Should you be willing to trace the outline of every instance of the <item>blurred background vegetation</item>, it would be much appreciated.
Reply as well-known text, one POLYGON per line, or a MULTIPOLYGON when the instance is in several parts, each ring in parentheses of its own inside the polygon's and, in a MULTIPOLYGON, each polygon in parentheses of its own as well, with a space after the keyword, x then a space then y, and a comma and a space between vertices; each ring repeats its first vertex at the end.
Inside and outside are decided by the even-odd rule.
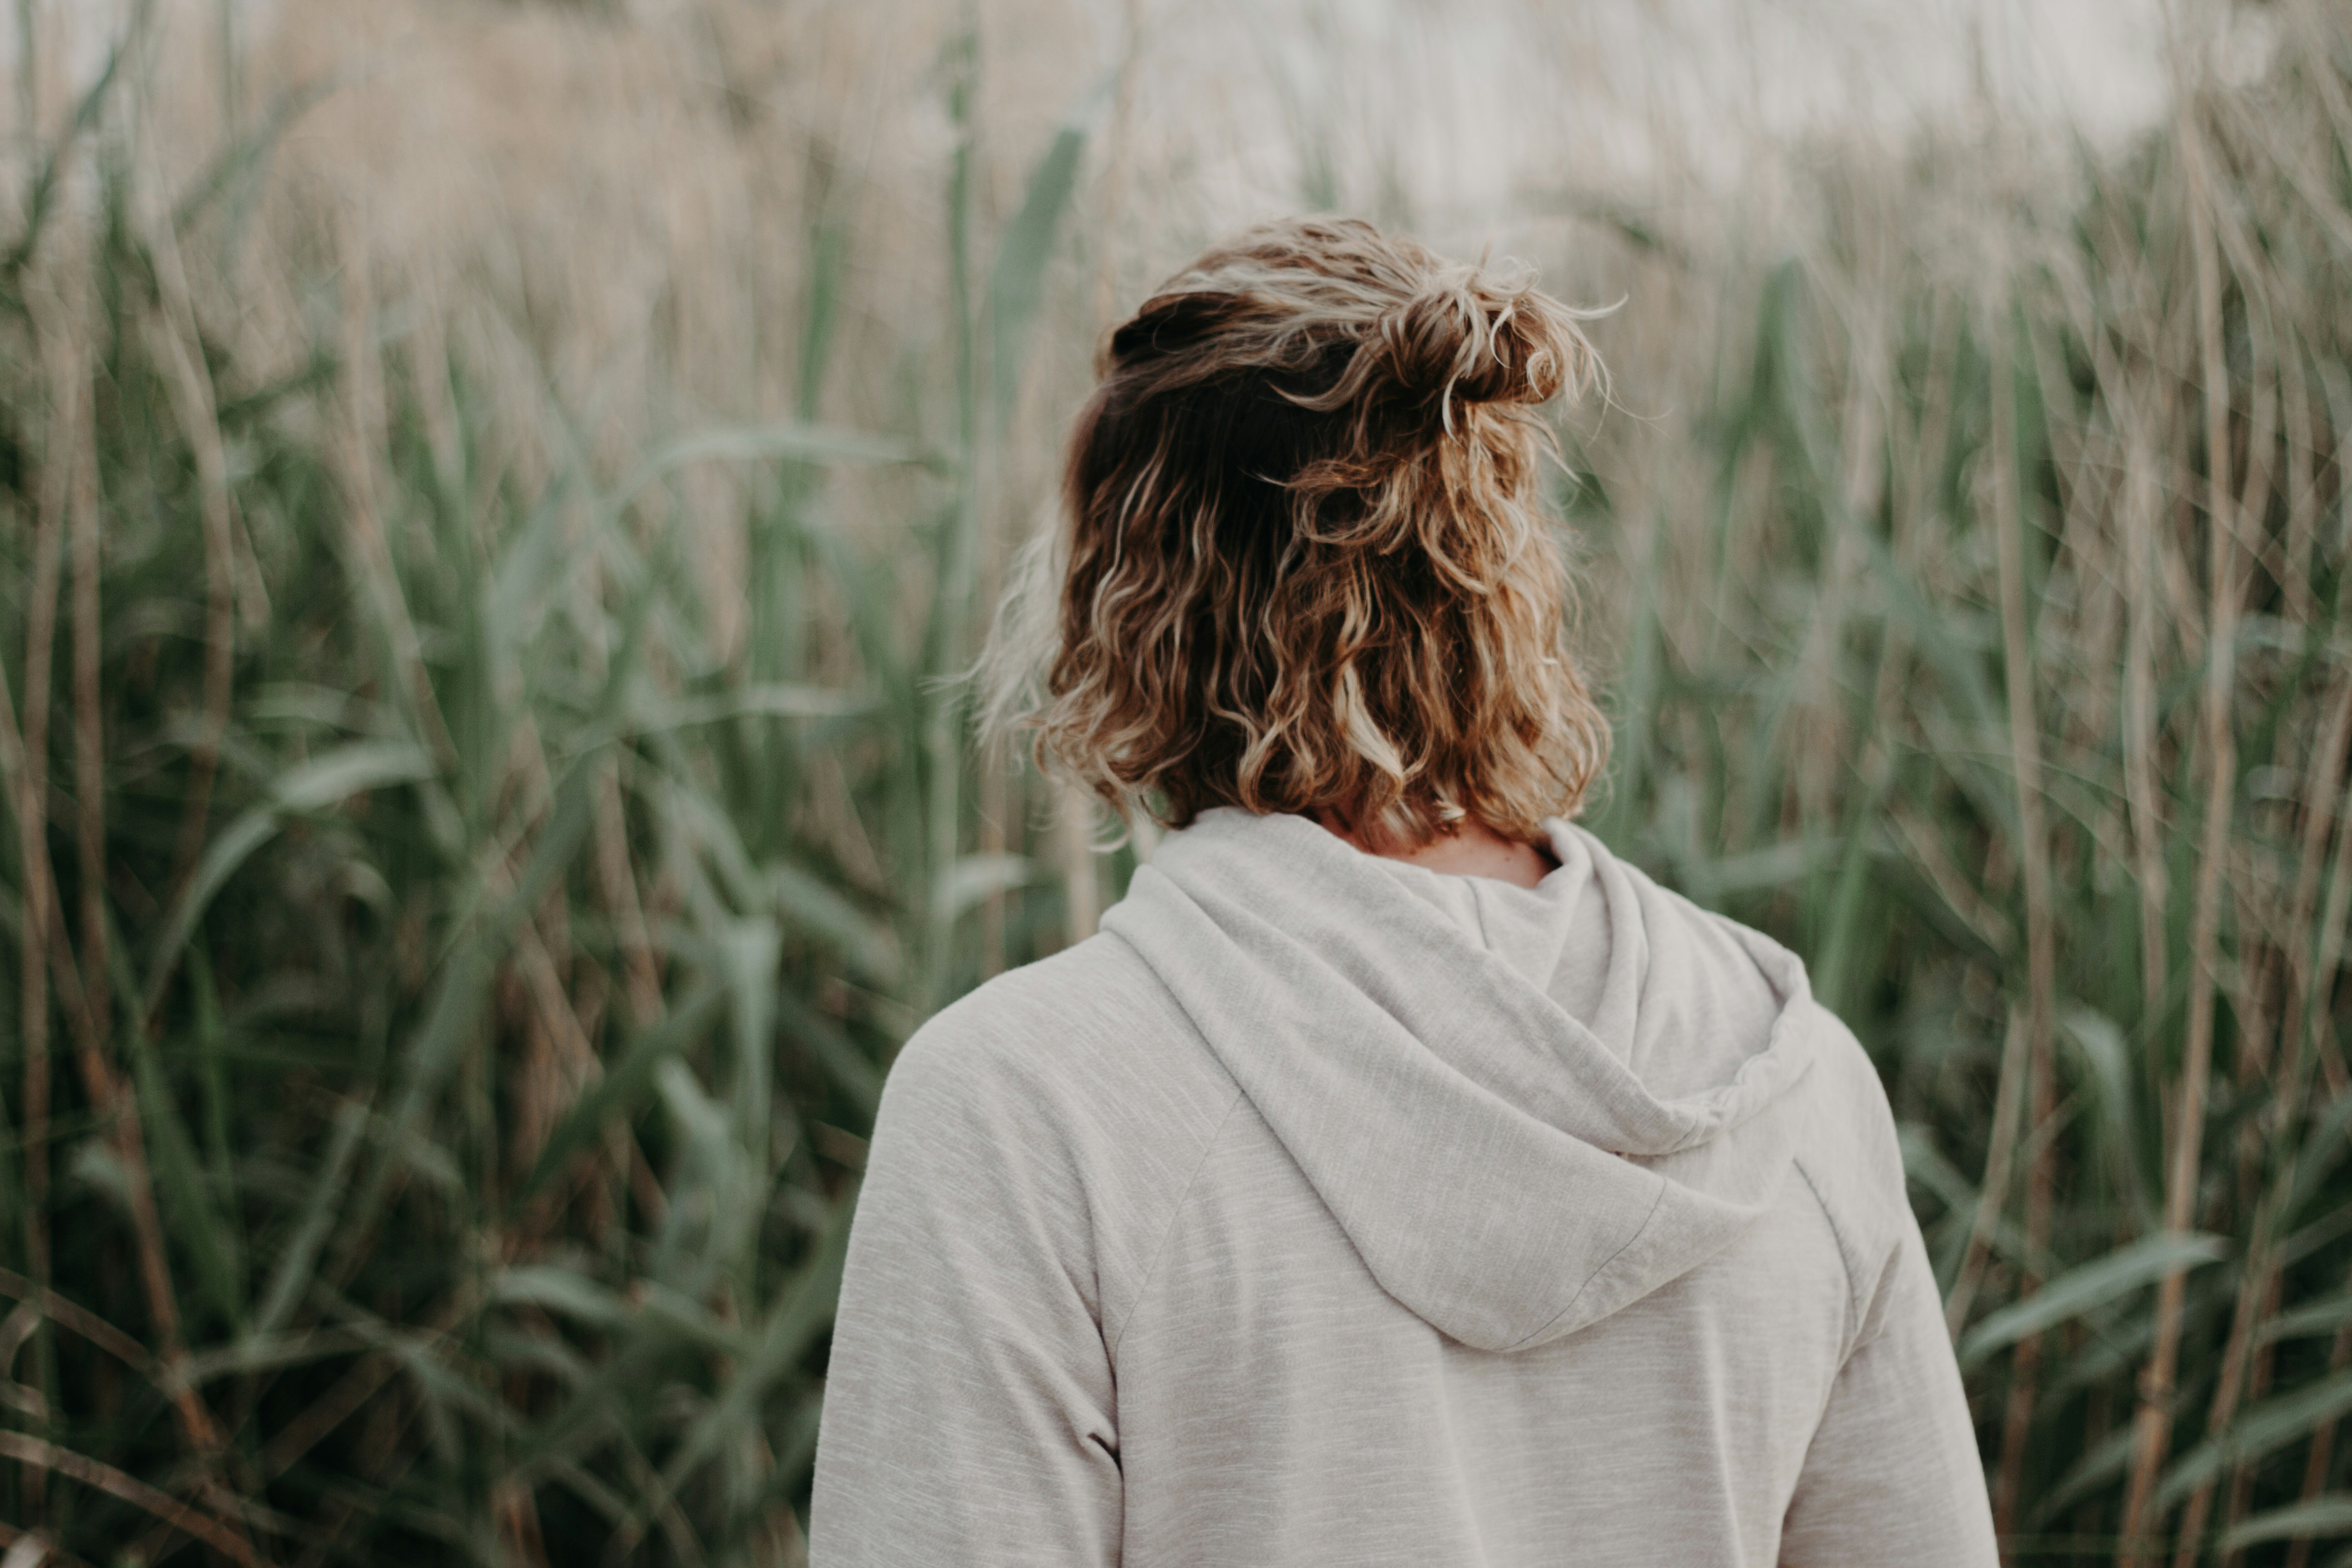
POLYGON ((2352 1561, 2352 1176, 2346 1173, 2352 510, 2352 16, 2333 0, 2144 13, 2138 56, 2095 56, 2088 109, 2016 91, 2019 31, 1901 32, 1874 65, 1842 12, 1792 34, 1770 5, 1163 6, 784 0, 16 3, 0 240, 0 1563, 798 1563, 829 1317, 868 1122, 893 1049, 944 998, 1087 933, 1143 851, 1013 760, 975 755, 961 687, 1010 551, 1049 517, 1057 440, 1100 331, 1203 240, 1251 216, 1333 206, 1538 261, 1554 293, 1622 308, 1596 326, 1614 398, 1561 416, 1585 640, 1620 729, 1596 830, 1672 885, 1796 944, 1885 1072, 2014 1559, 2352 1561))

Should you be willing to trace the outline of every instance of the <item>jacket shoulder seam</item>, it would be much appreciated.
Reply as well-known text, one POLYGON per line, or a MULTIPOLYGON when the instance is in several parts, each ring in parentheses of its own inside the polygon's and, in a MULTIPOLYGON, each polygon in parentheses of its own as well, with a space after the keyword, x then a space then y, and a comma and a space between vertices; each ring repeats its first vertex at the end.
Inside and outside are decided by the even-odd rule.
POLYGON ((1809 1161, 1800 1154, 1791 1162, 1828 1226, 1837 1250, 1848 1288, 1848 1327, 1844 1336, 1846 1356, 1859 1348, 1858 1341, 1865 1315, 1855 1251, 1847 1233, 1809 1167, 1809 1161))
POLYGON ((1133 1296, 1115 1332, 1107 1337, 1107 1350, 1114 1363, 1125 1335, 1143 1304, 1180 1220, 1208 1163, 1245 1096, 1236 1084, 1229 1103, 1202 1144, 1199 1157, 1182 1186, 1150 1256, 1150 1260, 1137 1281, 1133 1296))

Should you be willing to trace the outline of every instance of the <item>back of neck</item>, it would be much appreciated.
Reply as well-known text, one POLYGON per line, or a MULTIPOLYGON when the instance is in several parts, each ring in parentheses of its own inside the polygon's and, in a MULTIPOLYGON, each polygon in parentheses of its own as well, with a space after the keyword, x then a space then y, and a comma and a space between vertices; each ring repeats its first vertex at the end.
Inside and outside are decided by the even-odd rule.
POLYGON ((1356 833, 1328 810, 1316 813, 1315 821, 1360 850, 1443 873, 1489 878, 1531 889, 1558 864, 1547 847, 1507 838, 1476 818, 1466 818, 1419 845, 1408 845, 1356 833))

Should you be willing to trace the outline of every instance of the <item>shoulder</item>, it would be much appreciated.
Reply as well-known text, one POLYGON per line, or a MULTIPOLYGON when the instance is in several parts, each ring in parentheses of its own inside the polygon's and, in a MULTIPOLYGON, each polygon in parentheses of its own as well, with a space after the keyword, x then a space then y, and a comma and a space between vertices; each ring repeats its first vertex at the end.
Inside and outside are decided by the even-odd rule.
POLYGON ((1901 1157, 1891 1105, 1876 1066, 1851 1030, 1833 1014, 1809 999, 1806 1004, 1818 1026, 1815 1065, 1817 1105, 1830 1140, 1819 1153, 1861 1178, 1892 1191, 1881 1194, 1900 1202, 1903 1194, 1901 1157))
POLYGON ((908 1041, 886 1081, 862 1199, 946 1210, 999 1226, 1009 1215, 1025 1215, 1090 1255, 1088 1292, 1113 1312, 1240 1092, 1148 965, 1122 940, 1103 933, 1052 957, 1001 975, 940 1011, 908 1041))
POLYGON ((1223 1074, 1171 994, 1129 946, 1103 933, 1045 959, 999 975, 943 1008, 911 1036, 890 1070, 883 1095, 884 1116, 936 1115, 1003 1102, 1033 1121, 1118 1120, 1133 1115, 1138 1096, 1147 1104, 1206 1085, 1211 1099, 1223 1074))
POLYGON ((1794 1161, 1825 1211, 1847 1265, 1854 1298, 1856 1335, 1865 1333, 1902 1251, 1905 1237, 1915 1230, 1896 1126, 1882 1079, 1864 1048, 1836 1016, 1809 1000, 1804 1003, 1817 1031, 1814 1063, 1803 1089, 1808 1103, 1808 1127, 1794 1161))
POLYGON ((1904 1208, 1907 1203, 1894 1120, 1882 1079, 1864 1047, 1840 1017, 1813 999, 1804 961, 1776 939, 1662 884, 1634 863, 1615 857, 1588 829, 1566 825, 1612 877, 1621 877, 1643 904, 1646 923, 1654 929, 1672 922, 1690 960, 1727 972, 1754 970, 1811 1035, 1813 1062, 1804 1088, 1814 1134, 1799 1157, 1809 1174, 1852 1192, 1856 1201, 1904 1208))

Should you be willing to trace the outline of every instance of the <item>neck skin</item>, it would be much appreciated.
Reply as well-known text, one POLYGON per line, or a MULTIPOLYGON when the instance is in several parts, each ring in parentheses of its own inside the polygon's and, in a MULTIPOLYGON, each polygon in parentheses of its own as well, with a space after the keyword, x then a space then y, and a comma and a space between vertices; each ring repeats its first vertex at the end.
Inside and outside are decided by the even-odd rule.
POLYGON ((1326 829, 1360 850, 1448 874, 1486 877, 1532 889, 1558 863, 1547 847, 1506 838, 1478 818, 1468 818, 1419 846, 1404 846, 1389 839, 1370 839, 1353 831, 1334 813, 1327 809, 1315 812, 1313 819, 1326 829))

